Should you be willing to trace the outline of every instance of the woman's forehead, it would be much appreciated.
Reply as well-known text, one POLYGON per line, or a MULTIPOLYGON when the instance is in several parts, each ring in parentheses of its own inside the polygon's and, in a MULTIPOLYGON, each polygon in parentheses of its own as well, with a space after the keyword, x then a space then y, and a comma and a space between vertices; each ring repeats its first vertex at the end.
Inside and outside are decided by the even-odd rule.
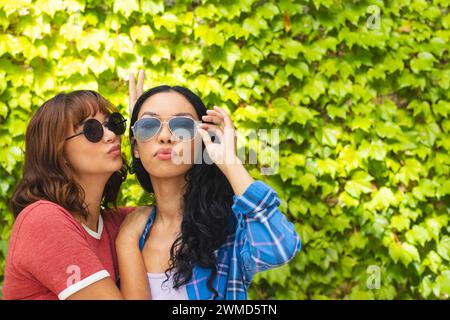
POLYGON ((92 119, 96 119, 101 122, 103 122, 107 120, 109 118, 110 114, 111 113, 106 113, 99 111, 95 112, 93 112, 83 117, 78 119, 74 119, 73 124, 74 128, 76 128, 84 124, 87 120, 92 119))
POLYGON ((195 117, 194 114, 193 114, 189 112, 185 112, 173 113, 167 116, 159 114, 154 112, 146 111, 141 114, 141 118, 146 116, 148 117, 165 118, 177 116, 185 116, 194 118, 195 117))
POLYGON ((158 93, 148 98, 143 104, 139 113, 138 118, 141 118, 144 114, 153 116, 158 117, 168 117, 178 115, 185 115, 197 118, 196 112, 194 108, 188 100, 182 95, 177 92, 161 92, 163 93, 158 93))

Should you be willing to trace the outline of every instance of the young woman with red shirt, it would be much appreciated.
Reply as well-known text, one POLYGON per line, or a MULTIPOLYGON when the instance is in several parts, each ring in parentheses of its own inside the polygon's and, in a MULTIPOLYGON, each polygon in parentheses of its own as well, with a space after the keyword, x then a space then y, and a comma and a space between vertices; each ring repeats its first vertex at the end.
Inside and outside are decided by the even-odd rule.
POLYGON ((121 152, 121 136, 126 129, 125 120, 109 102, 96 92, 85 90, 59 94, 42 105, 33 116, 28 126, 25 139, 25 164, 22 178, 15 190, 11 203, 12 210, 16 218, 10 239, 5 271, 5 280, 3 290, 3 299, 150 299, 150 293, 146 281, 145 265, 139 253, 138 241, 151 210, 147 208, 117 208, 115 204, 119 190, 127 171, 121 152), (116 286, 119 270, 125 270, 120 289, 116 286))

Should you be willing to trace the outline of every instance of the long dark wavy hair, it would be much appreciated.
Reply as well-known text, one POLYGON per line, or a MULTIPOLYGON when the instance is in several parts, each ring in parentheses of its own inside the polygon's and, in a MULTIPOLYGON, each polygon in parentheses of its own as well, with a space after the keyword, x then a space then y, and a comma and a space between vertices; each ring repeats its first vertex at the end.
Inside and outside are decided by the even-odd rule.
MULTIPOLYGON (((171 248, 170 255, 169 267, 166 271, 167 278, 170 271, 174 273, 174 287, 178 288, 188 282, 192 275, 193 267, 197 265, 204 268, 211 268, 211 274, 206 285, 216 298, 217 292, 212 285, 217 274, 216 259, 214 253, 225 241, 234 228, 234 220, 231 211, 233 196, 233 191, 227 179, 215 164, 208 164, 203 162, 199 164, 194 164, 185 175, 186 189, 183 199, 183 216, 181 228, 181 233, 177 238, 171 248)), ((131 128, 137 120, 139 112, 144 102, 150 97, 158 93, 174 91, 182 95, 192 104, 200 120, 207 110, 201 99, 189 89, 179 86, 172 86, 162 85, 146 91, 137 101, 133 110, 130 126, 130 138, 133 149, 135 142, 131 128)), ((132 151, 132 170, 136 175, 139 182, 146 191, 152 193, 153 189, 149 175, 144 168, 140 159, 135 157, 132 151)), ((205 147, 202 142, 202 155, 205 147)))
MULTIPOLYGON (((98 93, 90 90, 79 90, 67 93, 61 93, 45 102, 35 113, 28 124, 25 137, 25 160, 22 177, 16 187, 10 202, 11 209, 15 217, 27 206, 39 200, 46 200, 56 203, 72 213, 76 212, 87 218, 89 214, 85 201, 85 194, 83 189, 75 180, 71 169, 64 156, 64 144, 70 127, 74 128, 89 116, 93 116, 98 112, 108 115, 117 110, 112 104, 98 93)), ((113 173, 107 182, 102 197, 102 208, 105 209, 110 206, 117 210, 116 203, 121 184, 127 176, 128 167, 124 158, 122 156, 123 166, 119 171, 113 173)))

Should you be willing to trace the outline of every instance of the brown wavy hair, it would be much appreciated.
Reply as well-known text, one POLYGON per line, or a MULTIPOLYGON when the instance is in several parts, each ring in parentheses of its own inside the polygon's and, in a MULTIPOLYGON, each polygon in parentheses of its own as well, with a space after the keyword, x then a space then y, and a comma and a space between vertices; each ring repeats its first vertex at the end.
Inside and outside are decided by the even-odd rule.
MULTIPOLYGON (((67 93, 61 93, 47 101, 38 109, 31 119, 26 130, 25 143, 25 158, 22 178, 17 185, 10 202, 11 210, 15 217, 27 206, 39 200, 46 200, 56 203, 70 212, 81 214, 85 219, 89 214, 85 201, 85 193, 81 186, 75 181, 71 170, 64 156, 64 148, 65 140, 69 133, 70 125, 75 129, 82 121, 98 112, 108 115, 118 111, 111 103, 95 91, 85 90, 80 90, 67 93)), ((124 164, 120 170, 112 174, 105 187, 102 198, 102 210, 106 209, 110 205, 117 209, 116 202, 121 184, 125 180, 128 170, 125 159, 122 159, 124 164)))

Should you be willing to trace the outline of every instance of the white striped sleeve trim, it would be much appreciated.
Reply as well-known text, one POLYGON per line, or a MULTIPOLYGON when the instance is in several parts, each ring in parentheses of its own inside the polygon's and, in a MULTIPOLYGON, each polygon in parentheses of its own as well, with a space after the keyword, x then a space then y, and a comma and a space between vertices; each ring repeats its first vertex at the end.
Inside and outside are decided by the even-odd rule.
POLYGON ((88 286, 102 279, 110 276, 110 275, 107 270, 102 270, 98 272, 97 272, 70 286, 65 289, 58 294, 58 298, 61 300, 65 300, 66 299, 71 295, 88 286))

